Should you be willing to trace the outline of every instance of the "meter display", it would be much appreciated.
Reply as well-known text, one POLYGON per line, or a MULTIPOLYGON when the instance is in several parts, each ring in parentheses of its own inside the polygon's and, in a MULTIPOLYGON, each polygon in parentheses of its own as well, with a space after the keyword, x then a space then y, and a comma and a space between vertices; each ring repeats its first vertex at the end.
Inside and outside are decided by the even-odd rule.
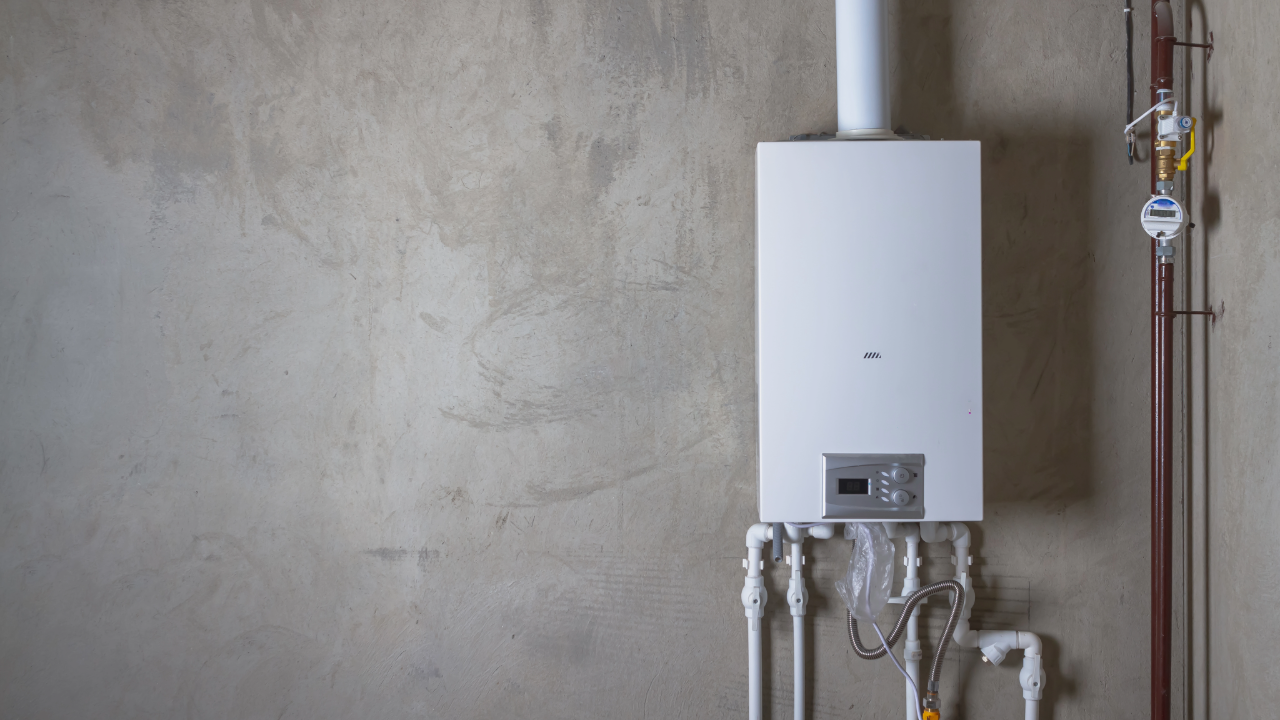
POLYGON ((1177 201, 1170 197, 1164 196, 1157 196, 1152 198, 1144 205, 1141 215, 1141 223, 1145 231, 1153 238, 1160 240, 1168 240, 1176 237, 1185 229, 1187 222, 1186 213, 1177 201))

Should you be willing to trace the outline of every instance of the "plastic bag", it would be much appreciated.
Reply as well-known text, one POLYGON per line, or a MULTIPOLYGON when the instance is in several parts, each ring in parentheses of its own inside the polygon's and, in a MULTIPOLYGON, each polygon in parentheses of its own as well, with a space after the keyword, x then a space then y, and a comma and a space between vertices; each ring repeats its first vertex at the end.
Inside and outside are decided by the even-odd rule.
POLYGON ((882 523, 847 523, 845 527, 845 537, 854 540, 853 551, 845 577, 836 581, 836 588, 855 619, 864 622, 873 622, 890 597, 893 575, 895 549, 882 523))

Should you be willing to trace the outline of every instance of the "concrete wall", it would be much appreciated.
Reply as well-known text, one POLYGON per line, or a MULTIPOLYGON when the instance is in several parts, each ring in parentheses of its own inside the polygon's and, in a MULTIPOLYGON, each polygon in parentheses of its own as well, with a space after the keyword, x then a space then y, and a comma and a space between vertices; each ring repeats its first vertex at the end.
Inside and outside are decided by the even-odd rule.
MULTIPOLYGON (((740 602, 742 534, 754 518, 753 143, 835 127, 831 2, 352 3, 335 1, 5 2, 0 5, 0 603, 0 704, 6 717, 379 718, 739 717, 745 714, 745 644, 740 602)), ((1050 718, 1133 717, 1147 706, 1147 250, 1133 219, 1146 193, 1146 166, 1128 167, 1119 135, 1124 98, 1122 21, 1115 2, 917 0, 894 10, 895 120, 917 133, 984 141, 987 521, 975 528, 980 627, 1032 629, 1046 636, 1050 718)), ((1222 56, 1235 74, 1220 97, 1254 107, 1253 116, 1222 109, 1217 236, 1236 253, 1212 267, 1230 318, 1214 338, 1215 469, 1233 478, 1214 492, 1213 517, 1267 519, 1277 493, 1260 494, 1277 434, 1267 307, 1276 307, 1274 211, 1247 133, 1269 123, 1275 90, 1244 49, 1222 56)), ((891 664, 851 659, 832 582, 848 555, 843 542, 814 549, 810 691, 814 717, 891 717, 901 712, 902 687, 891 664)), ((1227 694, 1271 649, 1248 615, 1275 586, 1274 546, 1240 553, 1251 527, 1223 522, 1214 546, 1225 591, 1215 606, 1215 686, 1227 694)), ((943 691, 949 717, 1018 717, 1017 662, 991 669, 972 652, 952 652, 943 691)), ((778 719, 790 709, 789 615, 773 603, 768 687, 778 719)), ((1239 33, 1257 32, 1261 4, 1236 1, 1227 17, 1239 33)), ((932 548, 926 576, 949 575, 946 549, 932 548)), ((1271 686, 1232 701, 1257 712, 1271 686)), ((784 572, 770 568, 773 599, 785 593, 784 572)), ((943 617, 929 609, 930 643, 943 617)))
POLYGON ((1234 2, 1194 4, 1189 13, 1197 40, 1214 31, 1215 53, 1207 66, 1197 58, 1191 85, 1200 115, 1207 120, 1194 200, 1205 229, 1194 238, 1206 262, 1193 276, 1192 295, 1222 311, 1219 321, 1203 332, 1206 362, 1192 365, 1193 379, 1207 381, 1208 425, 1201 438, 1206 450, 1198 465, 1207 469, 1207 482, 1194 488, 1206 508, 1194 551, 1206 553, 1208 581, 1206 625, 1194 630, 1208 641, 1208 666, 1204 702, 1216 718, 1257 716, 1273 708, 1280 676, 1280 628, 1272 604, 1280 594, 1280 535, 1276 521, 1280 506, 1277 470, 1280 465, 1280 267, 1280 207, 1276 193, 1280 148, 1268 134, 1280 109, 1280 94, 1274 71, 1280 59, 1273 33, 1280 25, 1280 7, 1271 2, 1234 2))

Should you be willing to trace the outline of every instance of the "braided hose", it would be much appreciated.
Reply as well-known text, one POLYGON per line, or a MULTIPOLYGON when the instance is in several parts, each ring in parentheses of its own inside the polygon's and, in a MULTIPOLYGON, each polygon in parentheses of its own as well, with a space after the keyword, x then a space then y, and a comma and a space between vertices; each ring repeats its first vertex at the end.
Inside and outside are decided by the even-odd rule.
POLYGON ((903 611, 892 630, 885 638, 885 644, 870 650, 863 645, 857 631, 857 620, 848 612, 848 628, 850 641, 856 654, 863 659, 876 659, 885 655, 900 638, 906 628, 908 620, 918 604, 927 596, 948 591, 957 593, 945 629, 939 641, 932 665, 929 678, 933 684, 940 681, 943 657, 962 613, 965 600, 965 590, 963 585, 954 579, 950 579, 925 586, 914 592, 906 598, 903 611))

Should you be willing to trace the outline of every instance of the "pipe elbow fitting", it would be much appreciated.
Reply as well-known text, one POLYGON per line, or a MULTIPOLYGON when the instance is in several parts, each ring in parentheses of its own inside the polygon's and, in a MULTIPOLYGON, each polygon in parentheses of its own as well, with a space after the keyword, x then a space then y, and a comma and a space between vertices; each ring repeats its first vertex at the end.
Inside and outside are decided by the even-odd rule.
MULTIPOLYGON (((950 533, 953 546, 957 548, 969 548, 971 545, 971 534, 966 524, 959 522, 952 522, 950 525, 950 533)), ((959 552, 956 556, 959 557, 959 552)))
POLYGON ((1029 657, 1038 657, 1042 655, 1042 640, 1035 634, 1030 632, 1018 631, 1017 636, 1017 647, 1024 650, 1024 654, 1029 657))
POLYGON ((772 526, 767 523, 758 523, 751 526, 746 533, 746 539, 745 543, 747 548, 761 549, 768 542, 772 539, 772 526))
POLYGON ((815 539, 829 539, 835 536, 835 523, 823 523, 808 529, 808 534, 815 539))
POLYGON ((953 640, 959 647, 974 648, 978 648, 980 644, 979 639, 979 632, 968 627, 968 620, 961 620, 953 634, 953 640))

